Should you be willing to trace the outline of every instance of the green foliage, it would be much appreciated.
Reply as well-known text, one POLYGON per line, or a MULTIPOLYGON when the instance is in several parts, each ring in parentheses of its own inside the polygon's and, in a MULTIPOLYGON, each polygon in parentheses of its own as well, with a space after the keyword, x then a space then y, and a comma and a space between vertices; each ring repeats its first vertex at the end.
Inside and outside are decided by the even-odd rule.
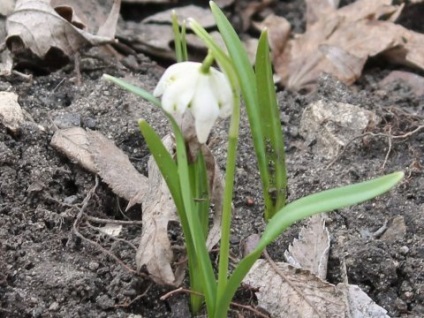
MULTIPOLYGON (((206 245, 210 198, 205 160, 200 152, 196 158, 188 159, 186 145, 179 127, 172 116, 165 113, 172 126, 176 142, 176 159, 166 150, 159 137, 146 121, 140 119, 139 127, 169 189, 176 206, 181 223, 187 248, 190 282, 192 290, 205 296, 191 295, 191 304, 193 313, 197 313, 205 300, 209 318, 219 318, 226 317, 232 298, 243 279, 265 248, 293 223, 318 213, 327 212, 360 203, 382 194, 396 185, 403 177, 403 172, 397 172, 371 180, 325 191, 310 195, 285 205, 286 187, 287 187, 284 144, 279 111, 274 85, 266 31, 262 33, 258 44, 255 71, 251 66, 246 53, 235 31, 220 9, 211 1, 211 8, 219 29, 227 47, 228 55, 221 49, 208 33, 195 21, 190 21, 191 28, 208 47, 209 53, 203 66, 209 67, 212 59, 216 61, 228 78, 234 95, 233 108, 229 132, 225 185, 223 203, 218 277, 216 278, 206 245), (229 276, 229 247, 233 190, 234 184, 240 114, 240 91, 245 102, 260 172, 265 206, 264 216, 268 223, 257 247, 236 266, 233 272, 229 276)), ((184 61, 188 58, 185 37, 185 25, 180 29, 175 14, 172 19, 175 36, 176 53, 178 61, 184 61)), ((105 78, 159 106, 161 102, 150 93, 111 76, 104 74, 105 78)))

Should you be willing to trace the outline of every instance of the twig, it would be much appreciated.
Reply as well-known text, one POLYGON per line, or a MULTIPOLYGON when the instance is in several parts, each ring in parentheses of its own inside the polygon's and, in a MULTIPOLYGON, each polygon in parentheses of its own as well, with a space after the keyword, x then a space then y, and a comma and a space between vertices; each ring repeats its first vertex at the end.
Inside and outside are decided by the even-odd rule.
POLYGON ((289 279, 280 269, 277 265, 272 259, 269 255, 266 249, 265 249, 263 253, 264 256, 267 261, 276 273, 294 290, 303 298, 308 305, 312 308, 319 318, 323 318, 323 317, 313 303, 311 303, 300 289, 292 283, 289 279))
POLYGON ((142 298, 145 296, 153 285, 153 283, 150 283, 149 285, 143 293, 137 296, 128 303, 124 304, 118 304, 113 307, 117 308, 127 308, 133 304, 133 303, 142 298))
POLYGON ((81 220, 85 213, 84 212, 91 198, 94 194, 98 186, 99 182, 97 175, 94 187, 90 190, 84 200, 81 208, 79 208, 79 212, 74 222, 73 227, 74 234, 82 240, 94 246, 102 252, 106 254, 112 258, 125 269, 129 272, 134 274, 138 274, 138 272, 128 266, 112 253, 104 248, 99 244, 83 236, 78 230, 78 226, 81 220))
POLYGON ((105 232, 100 228, 92 225, 88 222, 86 222, 87 226, 99 232, 103 235, 104 235, 113 240, 117 242, 122 242, 127 244, 136 251, 137 251, 137 247, 135 245, 128 241, 123 239, 118 238, 105 232))
POLYGON ((326 167, 327 169, 333 165, 336 161, 340 159, 342 155, 346 152, 347 148, 357 139, 369 136, 374 137, 384 137, 388 139, 388 150, 386 153, 384 161, 382 167, 383 170, 387 162, 392 149, 392 140, 395 139, 404 139, 409 137, 415 134, 424 129, 424 125, 420 125, 415 129, 402 135, 393 135, 382 133, 376 133, 368 132, 354 137, 345 145, 341 151, 326 167))
POLYGON ((95 217, 87 215, 85 215, 85 218, 90 221, 100 223, 109 223, 121 225, 142 225, 142 221, 128 221, 122 220, 104 219, 95 217))

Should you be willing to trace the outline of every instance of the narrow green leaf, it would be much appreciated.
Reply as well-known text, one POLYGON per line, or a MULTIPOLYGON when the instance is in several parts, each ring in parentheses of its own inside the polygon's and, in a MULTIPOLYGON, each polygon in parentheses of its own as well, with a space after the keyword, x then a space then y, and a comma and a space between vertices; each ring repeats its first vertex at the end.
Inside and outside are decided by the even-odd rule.
POLYGON ((373 198, 386 192, 402 180, 404 172, 396 172, 391 174, 360 183, 324 191, 304 197, 289 204, 277 212, 269 222, 256 249, 239 263, 229 280, 225 294, 218 299, 218 305, 214 318, 225 317, 231 301, 236 291, 254 263, 260 256, 263 250, 287 228, 295 222, 318 213, 327 212, 337 209, 360 203, 373 198))
POLYGON ((184 61, 183 54, 182 45, 182 41, 181 37, 180 28, 175 10, 173 10, 171 16, 172 25, 174 36, 174 41, 176 57, 177 62, 181 62, 184 61))
POLYGON ((262 126, 263 140, 265 147, 265 153, 269 178, 267 184, 264 184, 264 192, 270 196, 270 200, 264 200, 268 203, 273 203, 265 208, 265 219, 268 221, 274 214, 279 209, 285 205, 287 181, 286 173, 284 139, 281 125, 279 108, 277 102, 276 94, 274 86, 267 35, 267 31, 263 31, 259 40, 256 56, 256 80, 258 91, 258 95, 260 118, 267 119, 262 121, 262 126))
POLYGON ((172 124, 176 140, 178 168, 178 172, 180 179, 180 184, 185 211, 194 245, 198 264, 203 277, 203 289, 208 310, 211 311, 210 315, 213 316, 214 307, 216 300, 216 281, 204 238, 203 233, 198 215, 195 214, 193 195, 191 190, 189 169, 185 143, 179 127, 173 118, 170 115, 169 118, 172 124))
POLYGON ((259 105, 255 74, 251 65, 245 49, 237 34, 231 24, 216 4, 211 1, 210 6, 219 30, 225 43, 235 69, 240 83, 242 93, 246 106, 248 118, 251 130, 256 155, 260 172, 261 180, 263 187, 263 193, 266 207, 273 206, 270 195, 265 189, 266 185, 269 184, 269 177, 265 153, 266 149, 263 139, 262 124, 265 120, 260 117, 259 109, 262 105, 259 105))
MULTIPOLYGON (((199 269, 199 265, 197 259, 196 251, 185 208, 181 192, 181 188, 177 165, 163 144, 160 138, 148 123, 143 120, 139 120, 139 126, 140 130, 155 161, 162 175, 166 182, 175 203, 180 220, 185 239, 188 258, 189 275, 192 288, 196 291, 203 292, 204 281, 204 277, 202 273, 199 269)), ((202 302, 202 297, 193 297, 191 302, 193 310, 200 310, 202 302)))
POLYGON ((161 103, 159 99, 155 97, 149 92, 141 88, 126 82, 125 81, 112 76, 107 74, 103 74, 103 78, 114 83, 123 88, 145 99, 150 102, 156 106, 161 107, 161 103))

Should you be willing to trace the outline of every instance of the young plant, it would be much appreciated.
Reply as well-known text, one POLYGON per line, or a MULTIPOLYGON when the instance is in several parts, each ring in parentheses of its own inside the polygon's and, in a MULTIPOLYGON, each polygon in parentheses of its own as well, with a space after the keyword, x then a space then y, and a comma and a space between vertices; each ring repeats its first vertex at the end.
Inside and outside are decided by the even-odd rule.
POLYGON ((190 27, 210 50, 203 63, 185 62, 187 58, 185 39, 185 27, 180 29, 174 16, 173 22, 178 63, 168 68, 152 94, 106 74, 105 78, 159 106, 170 121, 175 136, 176 148, 175 158, 166 150, 160 138, 146 121, 139 120, 140 130, 167 184, 176 206, 181 223, 186 244, 191 289, 196 292, 191 298, 192 313, 198 313, 204 300, 209 318, 226 317, 233 296, 254 263, 261 255, 265 248, 293 223, 318 213, 326 212, 360 203, 375 197, 389 190, 403 178, 403 172, 398 172, 360 183, 324 191, 300 199, 286 205, 286 173, 283 137, 272 74, 266 31, 262 32, 257 49, 255 71, 251 66, 238 36, 220 9, 211 1, 211 9, 228 51, 228 56, 195 20, 190 20, 190 27), (229 270, 229 248, 232 204, 240 114, 240 93, 245 102, 261 177, 265 207, 265 218, 268 222, 256 248, 239 263, 230 275, 229 270), (219 262, 216 276, 206 246, 209 206, 211 192, 203 150, 209 134, 217 118, 231 116, 228 141, 225 183, 223 199, 219 262), (185 134, 185 118, 191 119, 197 137, 195 142, 185 134), (211 67, 215 60, 223 73, 211 67))

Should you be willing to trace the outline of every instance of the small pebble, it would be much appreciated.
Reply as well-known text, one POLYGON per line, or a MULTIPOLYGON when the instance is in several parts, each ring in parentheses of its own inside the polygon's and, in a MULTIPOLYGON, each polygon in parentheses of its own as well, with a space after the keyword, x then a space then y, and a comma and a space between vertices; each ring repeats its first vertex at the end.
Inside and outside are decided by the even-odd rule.
POLYGON ((99 263, 95 262, 96 261, 91 261, 88 266, 90 270, 95 271, 99 268, 99 263))
POLYGON ((406 246, 402 246, 399 251, 402 255, 406 255, 409 251, 409 248, 406 246))
POLYGON ((59 308, 59 304, 58 302, 54 302, 49 306, 49 310, 52 311, 57 311, 59 308))

